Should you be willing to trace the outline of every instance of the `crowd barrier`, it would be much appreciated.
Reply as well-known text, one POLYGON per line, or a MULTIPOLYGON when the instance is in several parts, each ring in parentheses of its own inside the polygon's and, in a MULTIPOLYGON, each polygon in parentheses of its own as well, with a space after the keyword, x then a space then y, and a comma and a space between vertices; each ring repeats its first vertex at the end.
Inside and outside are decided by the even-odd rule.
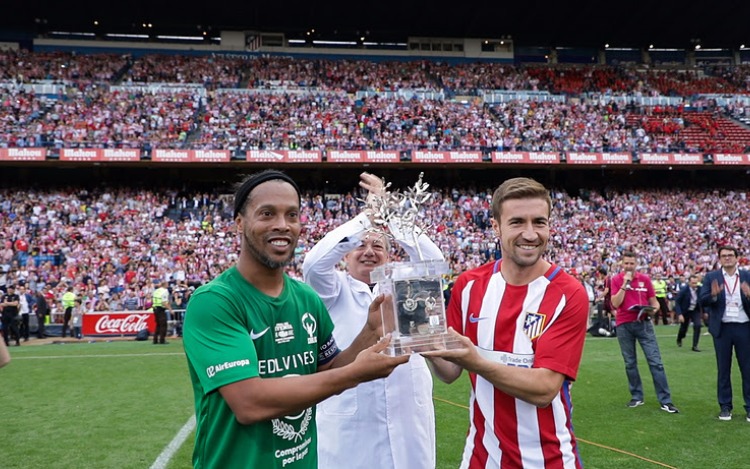
MULTIPOLYGON (((153 312, 149 310, 141 310, 129 311, 112 311, 90 312, 83 314, 81 330, 83 336, 90 337, 122 337, 135 336, 142 328, 147 328, 150 334, 154 333, 156 324, 153 312)), ((184 309, 176 309, 171 317, 168 311, 167 335, 179 335, 184 309)), ((45 333, 50 336, 56 336, 61 335, 61 331, 63 319, 63 314, 57 313, 51 317, 51 322, 45 325, 45 333)), ((36 333, 36 325, 30 328, 32 333, 36 333)), ((69 325, 72 330, 72 320, 69 325)))

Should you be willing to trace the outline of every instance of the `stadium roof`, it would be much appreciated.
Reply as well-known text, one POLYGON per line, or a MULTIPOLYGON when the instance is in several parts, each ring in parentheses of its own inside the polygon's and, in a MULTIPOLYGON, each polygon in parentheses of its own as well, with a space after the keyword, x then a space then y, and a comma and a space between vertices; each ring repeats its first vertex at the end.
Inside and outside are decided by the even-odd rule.
POLYGON ((719 47, 736 49, 743 44, 750 46, 750 31, 745 24, 750 16, 750 2, 722 0, 707 2, 624 0, 609 2, 598 0, 527 0, 511 2, 454 1, 449 3, 432 1, 349 1, 251 0, 243 2, 220 0, 184 1, 128 0, 121 2, 93 1, 25 0, 8 2, 0 19, 0 28, 30 31, 79 30, 109 32, 136 32, 151 24, 154 32, 180 34, 208 33, 214 35, 225 29, 240 29, 285 33, 288 38, 303 38, 308 32, 319 39, 346 40, 364 36, 369 41, 402 41, 409 37, 463 37, 495 39, 511 36, 517 46, 566 46, 603 47, 605 43, 613 47, 646 47, 651 44, 660 47, 690 48, 699 40, 703 48, 719 47))

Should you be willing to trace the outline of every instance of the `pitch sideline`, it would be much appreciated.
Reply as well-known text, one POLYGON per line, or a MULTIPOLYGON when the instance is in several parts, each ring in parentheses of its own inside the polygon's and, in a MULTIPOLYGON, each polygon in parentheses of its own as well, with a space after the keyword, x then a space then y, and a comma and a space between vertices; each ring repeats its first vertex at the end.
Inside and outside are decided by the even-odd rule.
POLYGON ((172 458, 195 428, 196 424, 196 420, 195 415, 192 415, 166 447, 162 451, 150 467, 150 469, 165 469, 172 458))

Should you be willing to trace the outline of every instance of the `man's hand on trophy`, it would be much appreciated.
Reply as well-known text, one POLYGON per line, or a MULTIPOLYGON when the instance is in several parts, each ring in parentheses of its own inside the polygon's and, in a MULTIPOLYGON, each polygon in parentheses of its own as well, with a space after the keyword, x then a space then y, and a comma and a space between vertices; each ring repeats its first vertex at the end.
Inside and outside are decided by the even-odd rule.
MULTIPOLYGON (((381 305, 385 308, 390 307, 392 310, 392 296, 380 293, 372 302, 369 307, 367 321, 365 327, 371 331, 377 338, 381 338, 393 330, 393 325, 389 328, 383 326, 383 316, 381 313, 381 305)), ((387 314, 386 317, 392 317, 392 314, 387 314)))
POLYGON ((409 353, 416 353, 421 354, 424 356, 430 356, 428 352, 438 352, 446 350, 446 346, 445 339, 442 334, 429 334, 421 337, 417 344, 406 346, 403 348, 409 353))
POLYGON ((472 371, 480 361, 480 357, 474 345, 470 339, 458 333, 451 327, 449 327, 445 341, 448 345, 446 348, 444 344, 441 348, 434 348, 434 350, 418 352, 426 358, 440 358, 458 365, 467 370, 472 371))
POLYGON ((358 382, 363 382, 386 377, 398 366, 409 361, 410 355, 391 356, 384 352, 390 343, 391 339, 390 334, 381 339, 375 344, 366 349, 361 351, 351 365, 356 368, 358 382))

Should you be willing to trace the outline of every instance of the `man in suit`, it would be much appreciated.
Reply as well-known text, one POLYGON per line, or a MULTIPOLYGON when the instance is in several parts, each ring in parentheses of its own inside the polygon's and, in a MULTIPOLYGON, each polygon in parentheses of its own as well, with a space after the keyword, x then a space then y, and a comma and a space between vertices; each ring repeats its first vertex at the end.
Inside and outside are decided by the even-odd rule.
POLYGON ((19 298, 19 312, 21 320, 19 331, 25 342, 29 340, 30 323, 29 321, 35 302, 33 297, 26 289, 25 284, 19 284, 17 291, 19 298))
POLYGON ((717 381, 717 395, 720 408, 719 420, 732 420, 732 395, 731 374, 733 349, 736 354, 741 374, 743 395, 747 421, 750 421, 750 271, 738 270, 738 251, 735 247, 725 245, 718 248, 719 262, 722 268, 708 273, 699 292, 700 301, 709 314, 708 328, 713 337, 716 354, 718 374, 717 381))
POLYGON ((45 323, 46 317, 49 313, 49 306, 43 291, 43 284, 37 284, 37 290, 34 295, 34 300, 36 308, 37 322, 38 326, 37 333, 37 337, 41 339, 46 337, 45 330, 45 323))
POLYGON ((14 285, 7 285, 7 292, 0 298, 0 309, 2 312, 3 337, 6 345, 10 345, 10 337, 13 336, 16 341, 16 346, 20 346, 20 335, 16 319, 19 309, 19 298, 14 285))
POLYGON ((688 283, 680 289, 676 297, 674 307, 680 326, 677 338, 677 343, 678 347, 682 347, 682 341, 686 336, 690 322, 693 322, 693 332, 692 351, 700 352, 698 345, 700 338, 700 333, 702 326, 702 318, 703 309, 698 299, 698 292, 699 284, 697 274, 690 275, 688 283))

